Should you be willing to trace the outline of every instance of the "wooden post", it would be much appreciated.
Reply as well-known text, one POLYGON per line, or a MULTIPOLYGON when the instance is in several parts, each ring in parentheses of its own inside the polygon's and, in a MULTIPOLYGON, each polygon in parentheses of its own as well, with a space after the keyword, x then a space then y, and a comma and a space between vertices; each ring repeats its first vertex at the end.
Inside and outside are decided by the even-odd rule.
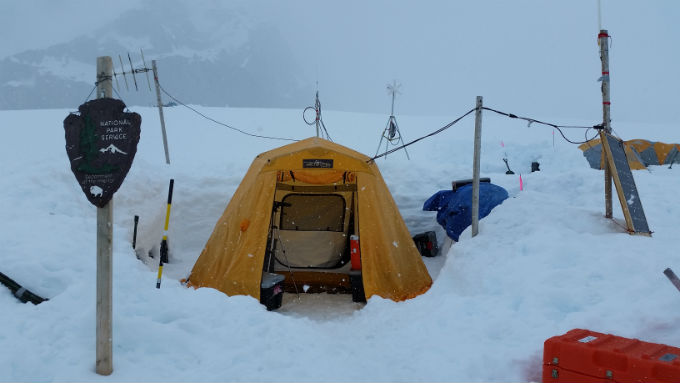
POLYGON ((475 126, 474 143, 473 175, 472 192, 472 221, 471 225, 472 229, 472 238, 478 234, 479 210, 479 194, 480 172, 481 133, 482 125, 482 111, 483 101, 481 96, 477 96, 476 101, 475 126))
MULTIPOLYGON (((609 71, 608 40, 609 36, 607 30, 600 30, 598 37, 600 48, 600 52, 602 68, 601 87, 602 92, 603 114, 603 127, 606 133, 611 134, 610 98, 610 78, 609 71)), ((605 186, 605 217, 612 218, 612 179, 611 170, 608 165, 605 151, 603 150, 605 186)))
MULTIPOLYGON (((97 208, 97 263, 96 302, 96 373, 102 375, 109 375, 113 372, 112 359, 112 262, 113 224, 113 199, 102 208, 97 208)), ((97 98, 112 98, 112 88, 113 66, 111 57, 97 57, 97 98)))
POLYGON ((165 124, 164 119, 163 106, 161 98, 161 92, 158 77, 157 67, 156 64, 156 60, 152 60, 152 67, 155 84, 156 93, 161 125, 163 143, 165 152, 166 164, 170 164, 169 154, 165 124))

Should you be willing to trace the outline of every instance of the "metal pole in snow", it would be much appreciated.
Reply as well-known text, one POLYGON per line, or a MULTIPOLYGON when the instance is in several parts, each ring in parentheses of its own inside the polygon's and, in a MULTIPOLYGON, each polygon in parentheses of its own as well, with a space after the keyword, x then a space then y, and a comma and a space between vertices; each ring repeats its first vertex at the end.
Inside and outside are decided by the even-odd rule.
POLYGON ((166 164, 170 164, 168 145, 164 118, 163 107, 161 99, 161 94, 156 63, 156 60, 152 60, 152 68, 155 84, 157 98, 157 102, 159 111, 162 132, 162 136, 165 153, 166 164))

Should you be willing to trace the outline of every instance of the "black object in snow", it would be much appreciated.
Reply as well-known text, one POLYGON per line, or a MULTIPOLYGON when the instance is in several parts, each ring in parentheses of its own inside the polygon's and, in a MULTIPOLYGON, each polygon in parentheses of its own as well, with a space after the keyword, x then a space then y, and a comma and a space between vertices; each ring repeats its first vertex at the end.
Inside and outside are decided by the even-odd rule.
POLYGON ((4 274, 0 272, 0 283, 6 286, 12 291, 13 295, 23 303, 30 302, 36 305, 48 300, 37 295, 26 289, 4 274))

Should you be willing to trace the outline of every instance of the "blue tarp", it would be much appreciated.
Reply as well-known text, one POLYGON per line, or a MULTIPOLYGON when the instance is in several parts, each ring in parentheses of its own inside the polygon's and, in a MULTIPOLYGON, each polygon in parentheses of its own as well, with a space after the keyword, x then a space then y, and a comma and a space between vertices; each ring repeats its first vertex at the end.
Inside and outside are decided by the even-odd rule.
MULTIPOLYGON (((472 184, 468 184, 457 188, 457 191, 447 190, 443 190, 438 192, 432 196, 424 203, 423 210, 430 211, 437 211, 437 222, 446 229, 447 235, 454 240, 458 241, 460 234, 471 224, 472 198, 472 184)), ((479 200, 479 217, 480 219, 488 215, 494 207, 502 203, 508 196, 507 191, 502 187, 489 183, 480 183, 479 200)))

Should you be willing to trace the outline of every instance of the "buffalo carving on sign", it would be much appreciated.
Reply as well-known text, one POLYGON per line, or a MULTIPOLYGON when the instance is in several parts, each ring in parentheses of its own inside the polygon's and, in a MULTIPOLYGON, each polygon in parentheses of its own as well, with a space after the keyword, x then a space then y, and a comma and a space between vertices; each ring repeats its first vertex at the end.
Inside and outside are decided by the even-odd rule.
POLYGON ((78 112, 69 114, 64 121, 67 156, 70 162, 71 169, 87 198, 91 203, 98 207, 104 207, 110 200, 121 185, 131 166, 135 155, 140 136, 141 118, 139 114, 125 111, 126 105, 120 100, 109 98, 101 98, 87 102, 79 107, 78 112))

